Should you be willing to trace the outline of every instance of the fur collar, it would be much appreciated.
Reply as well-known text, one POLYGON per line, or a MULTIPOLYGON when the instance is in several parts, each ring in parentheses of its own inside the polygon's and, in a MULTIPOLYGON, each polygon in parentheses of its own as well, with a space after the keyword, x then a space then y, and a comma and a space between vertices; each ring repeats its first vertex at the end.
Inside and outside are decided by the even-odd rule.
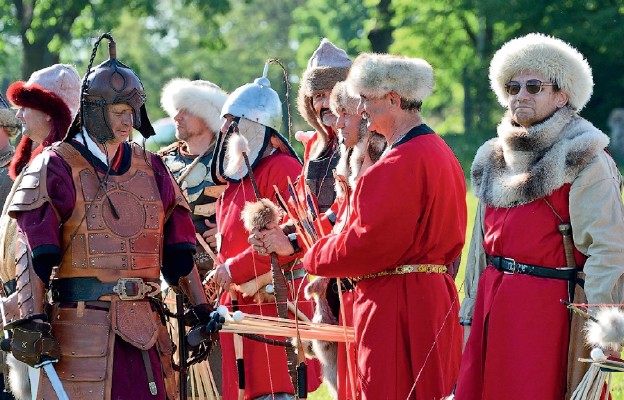
POLYGON ((480 147, 475 157, 471 170, 473 190, 480 200, 493 207, 511 207, 527 203, 551 194, 562 185, 572 182, 583 168, 600 152, 606 148, 609 142, 609 138, 589 122, 578 115, 572 108, 567 106, 561 109, 548 119, 527 129, 512 122, 510 112, 506 113, 497 129, 498 137, 490 140, 480 147))

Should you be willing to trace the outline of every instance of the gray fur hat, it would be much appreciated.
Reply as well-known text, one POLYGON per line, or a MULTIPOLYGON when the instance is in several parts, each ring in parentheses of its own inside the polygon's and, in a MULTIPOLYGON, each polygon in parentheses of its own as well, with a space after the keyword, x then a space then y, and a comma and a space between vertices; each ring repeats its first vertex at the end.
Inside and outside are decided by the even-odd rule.
POLYGON ((161 106, 168 114, 172 119, 182 109, 198 117, 202 118, 213 132, 219 132, 221 125, 221 110, 228 96, 220 87, 210 81, 200 80, 192 80, 181 78, 174 78, 165 85, 162 91, 161 98, 161 106))
POLYGON ((425 60, 418 58, 411 58, 395 55, 371 53, 362 53, 355 60, 348 76, 347 81, 349 92, 355 95, 362 95, 373 98, 380 98, 393 91, 405 100, 422 101, 432 94, 434 86, 434 74, 431 65, 425 60))
POLYGON ((505 84, 515 75, 524 71, 532 71, 540 73, 554 83, 569 96, 569 105, 578 112, 588 103, 593 91, 593 84, 592 70, 584 56, 576 49, 569 44, 557 38, 538 33, 532 33, 525 36, 513 39, 504 44, 495 54, 490 64, 489 75, 491 87, 495 93, 500 104, 507 108, 508 104, 508 95, 505 90, 505 84))

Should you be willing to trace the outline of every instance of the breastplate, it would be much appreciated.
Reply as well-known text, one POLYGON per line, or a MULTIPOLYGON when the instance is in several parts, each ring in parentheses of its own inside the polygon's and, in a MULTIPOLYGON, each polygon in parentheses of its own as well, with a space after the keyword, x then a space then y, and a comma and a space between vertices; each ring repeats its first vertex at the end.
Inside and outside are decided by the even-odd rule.
POLYGON ((158 279, 160 275, 164 219, 164 212, 153 170, 145 162, 142 149, 134 144, 130 169, 123 175, 108 177, 106 183, 101 185, 94 169, 80 153, 69 144, 63 143, 54 149, 71 166, 73 182, 76 190, 75 206, 71 216, 62 228, 62 243, 64 254, 58 275, 59 278, 77 277, 96 277, 103 281, 113 281, 120 278, 131 277, 158 279))
POLYGON ((307 164, 305 179, 310 191, 316 196, 320 213, 325 212, 334 202, 336 195, 334 185, 333 171, 337 166, 339 159, 339 155, 334 146, 330 145, 326 151, 318 158, 313 160, 309 160, 307 164))

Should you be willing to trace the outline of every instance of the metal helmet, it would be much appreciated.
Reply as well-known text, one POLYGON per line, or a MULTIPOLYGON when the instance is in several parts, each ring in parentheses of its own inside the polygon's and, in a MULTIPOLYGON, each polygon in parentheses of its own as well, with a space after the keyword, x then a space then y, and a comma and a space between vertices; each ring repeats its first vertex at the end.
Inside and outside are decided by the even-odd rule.
POLYGON ((133 127, 145 135, 142 129, 142 122, 151 126, 143 109, 146 97, 143 86, 137 75, 127 66, 116 59, 116 45, 110 34, 103 34, 94 47, 94 54, 97 50, 97 46, 102 38, 109 38, 109 59, 90 70, 84 77, 81 102, 81 115, 82 121, 87 130, 98 142, 103 143, 114 138, 108 119, 107 105, 124 103, 132 107, 133 111, 133 127))
POLYGON ((221 116, 223 117, 228 114, 247 119, 278 131, 280 130, 282 119, 282 105, 278 95, 271 87, 270 82, 267 77, 269 64, 268 61, 265 65, 262 77, 255 79, 253 83, 246 84, 238 88, 229 95, 222 109, 221 116))

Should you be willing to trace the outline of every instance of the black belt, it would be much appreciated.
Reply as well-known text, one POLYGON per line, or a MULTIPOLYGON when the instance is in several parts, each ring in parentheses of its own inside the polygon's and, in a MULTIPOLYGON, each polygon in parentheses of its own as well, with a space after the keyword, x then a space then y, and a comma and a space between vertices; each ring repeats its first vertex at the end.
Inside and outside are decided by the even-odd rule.
POLYGON ((563 280, 572 281, 576 279, 578 269, 576 268, 565 267, 561 268, 550 268, 527 264, 519 263, 513 259, 496 256, 487 256, 488 263, 500 271, 515 274, 524 274, 538 277, 563 280))
POLYGON ((65 278, 52 280, 50 285, 53 302, 97 301, 101 296, 112 295, 116 295, 122 300, 138 300, 148 297, 157 295, 160 291, 160 280, 150 280, 139 278, 122 278, 114 282, 103 282, 94 277, 78 277, 76 278, 65 278))

